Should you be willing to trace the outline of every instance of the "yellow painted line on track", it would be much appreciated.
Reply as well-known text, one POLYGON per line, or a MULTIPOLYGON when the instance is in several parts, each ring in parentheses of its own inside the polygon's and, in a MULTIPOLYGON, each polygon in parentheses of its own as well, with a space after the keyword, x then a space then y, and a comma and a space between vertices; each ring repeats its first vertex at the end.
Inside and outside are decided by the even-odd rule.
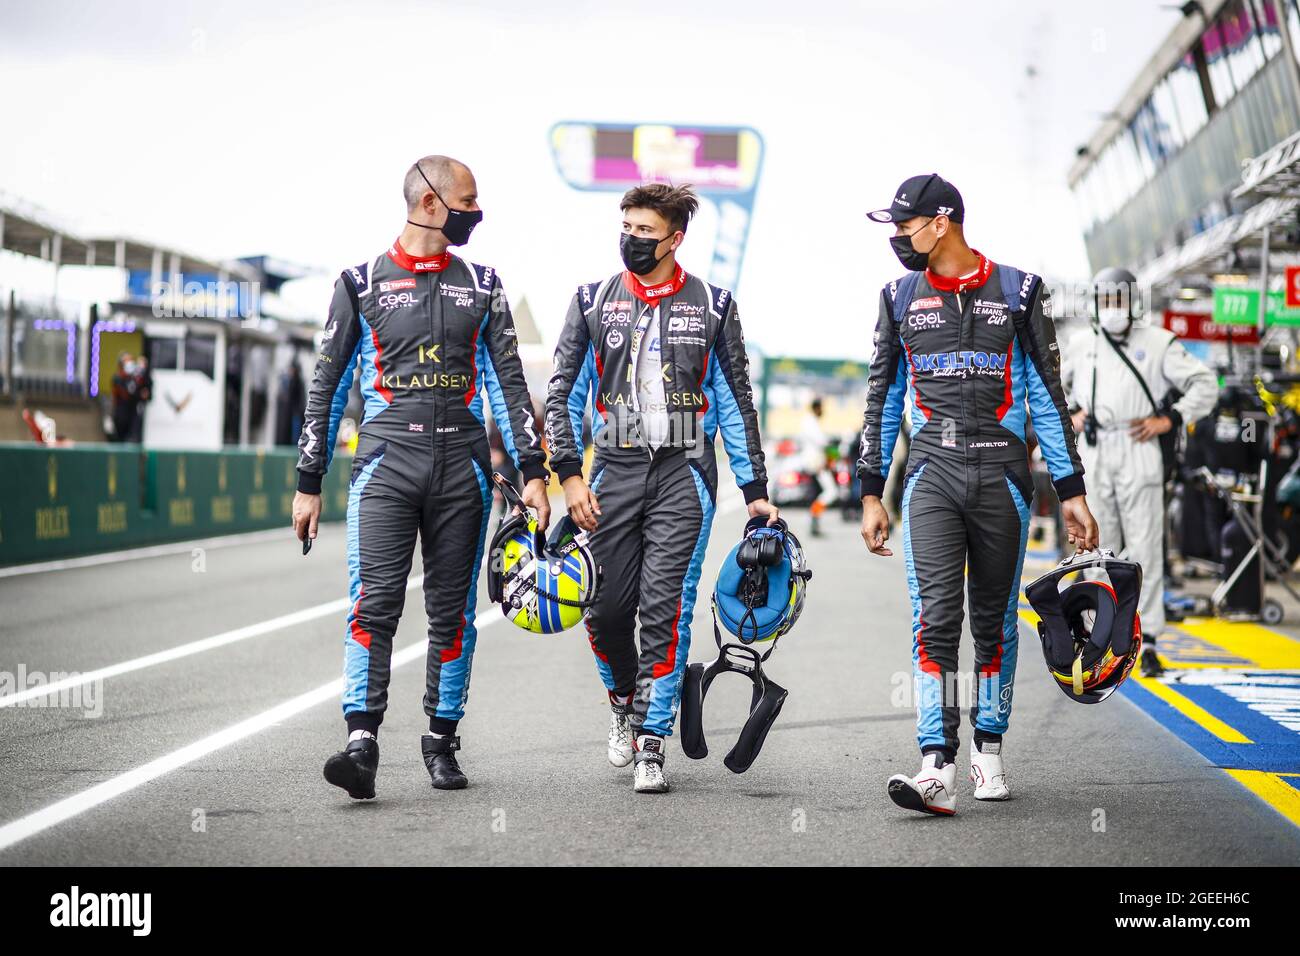
POLYGON ((1250 661, 1257 667, 1270 670, 1283 670, 1300 669, 1300 642, 1270 629, 1251 622, 1228 622, 1210 619, 1190 619, 1171 625, 1175 629, 1222 648, 1232 654, 1250 661))
POLYGON ((1283 780, 1283 776, 1298 776, 1291 774, 1285 775, 1263 771, 1232 769, 1227 769, 1227 774, 1295 825, 1300 827, 1300 791, 1283 780))

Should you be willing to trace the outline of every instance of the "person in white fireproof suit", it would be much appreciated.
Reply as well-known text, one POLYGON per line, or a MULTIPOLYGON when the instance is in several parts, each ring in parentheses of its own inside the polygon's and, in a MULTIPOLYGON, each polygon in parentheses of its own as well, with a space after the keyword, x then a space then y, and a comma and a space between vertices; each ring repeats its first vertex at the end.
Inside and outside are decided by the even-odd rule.
POLYGON ((1142 675, 1157 676, 1164 671, 1156 650, 1156 640, 1164 628, 1164 469, 1159 436, 1208 415, 1217 401, 1218 387, 1214 373, 1185 349, 1172 332, 1142 321, 1142 297, 1133 273, 1110 267, 1099 272, 1093 282, 1094 319, 1089 328, 1075 333, 1064 347, 1062 376, 1088 484, 1089 501, 1099 525, 1099 545, 1142 565, 1143 574, 1139 612, 1143 632, 1142 675), (1165 400, 1172 388, 1182 394, 1175 402, 1165 400))

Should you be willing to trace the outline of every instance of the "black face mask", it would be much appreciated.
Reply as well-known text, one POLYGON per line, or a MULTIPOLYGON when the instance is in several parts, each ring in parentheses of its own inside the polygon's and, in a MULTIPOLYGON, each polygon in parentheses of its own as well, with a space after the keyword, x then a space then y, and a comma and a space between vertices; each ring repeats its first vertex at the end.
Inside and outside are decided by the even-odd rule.
POLYGON ((448 206, 417 164, 416 167, 433 193, 445 207, 447 213, 446 220, 442 226, 432 226, 407 220, 409 224, 442 232, 450 245, 457 246, 467 243, 474 228, 483 218, 482 210, 468 211, 453 209, 448 206))
POLYGON ((917 250, 913 244, 912 240, 915 234, 890 237, 890 244, 895 254, 903 266, 910 271, 923 272, 927 267, 930 253, 934 249, 924 252, 917 250))
POLYGON ((657 239, 648 237, 637 237, 624 232, 620 237, 620 253, 624 264, 629 271, 636 275, 646 275, 654 271, 665 256, 656 257, 655 253, 658 245, 672 236, 657 239))

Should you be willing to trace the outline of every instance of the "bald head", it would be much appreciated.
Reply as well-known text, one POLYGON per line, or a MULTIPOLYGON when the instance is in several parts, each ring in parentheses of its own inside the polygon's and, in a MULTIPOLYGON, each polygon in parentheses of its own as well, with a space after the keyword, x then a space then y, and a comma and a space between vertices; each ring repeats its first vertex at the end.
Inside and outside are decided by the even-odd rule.
POLYGON ((473 178, 467 166, 459 161, 443 155, 431 155, 420 158, 408 171, 404 181, 404 196, 408 213, 414 212, 420 205, 425 194, 433 190, 449 202, 449 197, 456 189, 459 180, 463 177, 473 178))

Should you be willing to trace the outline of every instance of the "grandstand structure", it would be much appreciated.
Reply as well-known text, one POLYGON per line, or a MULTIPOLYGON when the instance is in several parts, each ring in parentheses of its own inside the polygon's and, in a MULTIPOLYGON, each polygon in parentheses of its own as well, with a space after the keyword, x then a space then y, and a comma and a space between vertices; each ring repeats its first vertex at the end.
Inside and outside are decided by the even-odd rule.
POLYGON ((1079 150, 1068 180, 1083 216, 1086 248, 1093 270, 1116 265, 1130 267, 1152 291, 1156 307, 1188 316, 1206 315, 1213 323, 1248 322, 1258 330, 1300 324, 1300 315, 1278 307, 1283 268, 1300 260, 1300 7, 1295 0, 1191 0, 1181 5, 1182 19, 1157 47, 1121 99, 1079 150))
POLYGON ((145 422, 144 444, 160 447, 216 448, 231 444, 266 447, 276 443, 276 412, 284 368, 296 361, 305 380, 310 378, 320 322, 265 314, 263 295, 314 271, 267 256, 222 261, 128 236, 85 236, 22 199, 0 194, 0 250, 48 265, 48 294, 21 293, 0 274, 0 440, 38 438, 29 422, 34 408, 57 421, 60 438, 92 442, 111 438, 109 395, 118 355, 147 355, 156 387, 145 422), (120 293, 107 301, 84 303, 60 297, 60 274, 73 265, 114 270, 121 275, 120 293))

